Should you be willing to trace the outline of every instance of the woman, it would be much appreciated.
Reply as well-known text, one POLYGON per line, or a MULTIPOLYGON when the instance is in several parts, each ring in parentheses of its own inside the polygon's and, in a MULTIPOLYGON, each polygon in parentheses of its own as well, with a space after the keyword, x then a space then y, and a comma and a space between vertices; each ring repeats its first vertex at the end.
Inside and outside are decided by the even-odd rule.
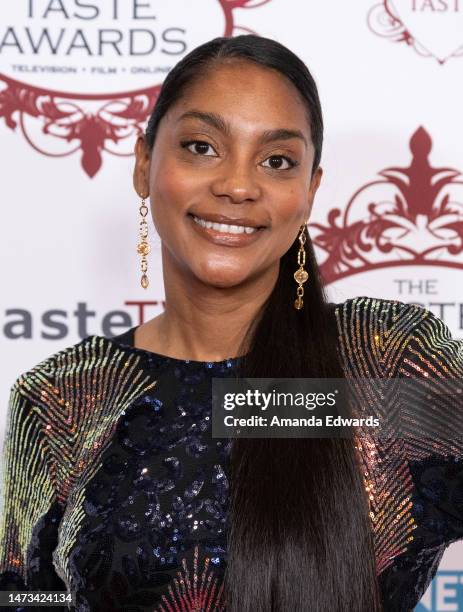
POLYGON ((463 467, 461 445, 446 446, 435 437, 429 447, 390 443, 373 449, 351 439, 235 439, 211 438, 211 377, 239 376, 336 378, 412 376, 423 379, 463 377, 463 346, 429 310, 400 302, 362 297, 335 304, 326 303, 306 225, 321 177, 322 115, 316 86, 305 65, 292 52, 273 40, 251 35, 211 40, 190 53, 167 75, 144 136, 137 139, 134 184, 141 201, 140 245, 142 286, 148 287, 146 199, 150 198, 152 218, 161 240, 166 304, 163 314, 112 339, 94 335, 49 357, 18 378, 12 389, 5 454, 5 479, 0 572, 2 589, 69 590, 76 594, 76 610, 128 610, 339 611, 412 610, 428 585, 446 546, 463 535, 463 467), (434 489, 425 485, 431 476, 442 485, 434 489))

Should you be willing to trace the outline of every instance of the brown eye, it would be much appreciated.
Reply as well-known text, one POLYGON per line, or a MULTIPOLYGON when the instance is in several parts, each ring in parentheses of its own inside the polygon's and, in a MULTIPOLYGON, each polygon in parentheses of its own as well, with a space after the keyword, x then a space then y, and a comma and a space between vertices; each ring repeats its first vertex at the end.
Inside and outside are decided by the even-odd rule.
POLYGON ((287 170, 297 165, 297 162, 286 156, 278 155, 273 155, 266 159, 266 163, 268 161, 270 165, 264 167, 269 167, 275 170, 287 170), (281 167, 285 163, 288 165, 285 167, 281 167))
POLYGON ((195 155, 214 156, 207 152, 209 149, 214 151, 213 147, 209 143, 205 141, 195 140, 188 141, 183 141, 180 143, 183 148, 185 148, 195 155))

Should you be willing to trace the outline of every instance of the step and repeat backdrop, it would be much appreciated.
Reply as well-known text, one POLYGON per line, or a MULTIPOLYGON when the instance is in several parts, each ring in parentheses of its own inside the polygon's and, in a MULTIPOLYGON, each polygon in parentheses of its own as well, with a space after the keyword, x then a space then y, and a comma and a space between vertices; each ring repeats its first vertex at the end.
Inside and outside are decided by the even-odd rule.
MULTIPOLYGON (((332 300, 339 301, 360 294, 422 304, 443 319, 456 337, 463 337, 463 0, 330 0, 32 0, 17 0, 0 5, 0 148, 3 215, 0 231, 2 284, 1 301, 0 443, 3 439, 9 389, 16 376, 45 357, 91 334, 113 335, 152 317, 162 311, 164 295, 160 263, 160 243, 151 224, 150 287, 146 292, 139 285, 138 224, 139 199, 132 187, 133 146, 147 119, 165 75, 190 49, 216 36, 256 33, 276 39, 288 46, 306 62, 318 83, 327 128, 322 163, 324 175, 308 226, 332 300)), ((463 543, 447 548, 437 575, 417 609, 421 612, 463 611, 463 543)))

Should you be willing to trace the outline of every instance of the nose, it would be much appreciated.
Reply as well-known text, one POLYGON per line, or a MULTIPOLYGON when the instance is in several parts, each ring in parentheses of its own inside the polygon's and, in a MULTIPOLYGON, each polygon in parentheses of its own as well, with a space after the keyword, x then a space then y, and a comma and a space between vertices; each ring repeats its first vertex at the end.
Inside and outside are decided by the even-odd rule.
POLYGON ((240 203, 256 201, 260 197, 261 191, 255 171, 249 161, 239 161, 231 158, 228 161, 221 164, 217 175, 212 182, 211 187, 211 191, 216 197, 225 198, 233 203, 240 203))

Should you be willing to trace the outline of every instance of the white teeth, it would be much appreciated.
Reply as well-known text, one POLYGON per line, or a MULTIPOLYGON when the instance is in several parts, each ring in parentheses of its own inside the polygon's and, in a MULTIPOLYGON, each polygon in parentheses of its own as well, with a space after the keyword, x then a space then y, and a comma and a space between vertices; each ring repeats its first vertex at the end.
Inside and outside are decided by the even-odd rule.
POLYGON ((211 228, 217 231, 224 233, 240 234, 244 233, 249 234, 257 231, 257 228, 245 226, 232 225, 216 223, 202 219, 193 215, 193 218, 195 222, 202 226, 210 229, 211 228))

